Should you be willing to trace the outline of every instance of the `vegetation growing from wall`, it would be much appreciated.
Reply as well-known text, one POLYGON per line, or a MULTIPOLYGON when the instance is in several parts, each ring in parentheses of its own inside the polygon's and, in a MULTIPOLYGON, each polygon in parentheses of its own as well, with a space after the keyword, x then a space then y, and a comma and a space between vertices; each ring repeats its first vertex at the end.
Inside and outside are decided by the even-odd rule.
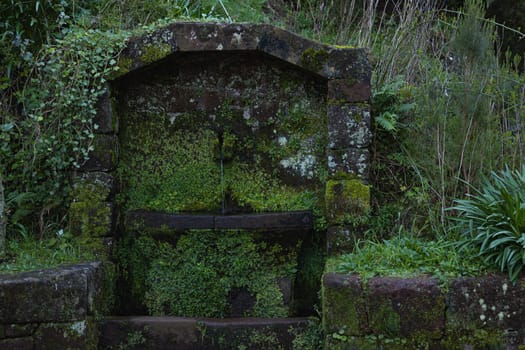
POLYGON ((253 296, 253 304, 245 316, 268 317, 284 317, 288 314, 278 282, 282 278, 294 278, 297 267, 297 247, 286 247, 280 244, 262 241, 262 237, 257 234, 239 231, 220 231, 194 230, 182 235, 174 247, 171 243, 156 240, 149 235, 143 234, 123 240, 117 250, 121 271, 134 299, 142 301, 151 315, 167 315, 201 317, 223 317, 232 313, 230 299, 236 291, 245 290, 253 296))
POLYGON ((88 153, 93 150, 94 133, 98 126, 94 124, 95 103, 105 87, 106 78, 116 70, 117 57, 126 39, 132 33, 120 30, 129 27, 145 30, 141 25, 153 25, 167 14, 162 10, 170 7, 180 9, 170 15, 177 16, 182 15, 204 19, 214 16, 219 19, 225 9, 217 1, 199 2, 199 6, 191 6, 187 1, 165 1, 146 6, 140 1, 120 3, 81 1, 72 3, 61 1, 46 1, 26 2, 13 0, 0 4, 2 34, 0 38, 0 63, 4 69, 0 75, 0 108, 2 112, 0 122, 0 169, 5 190, 5 211, 9 236, 20 230, 26 230, 40 236, 52 236, 60 229, 66 229, 66 214, 69 197, 68 172, 73 171, 86 161, 88 153), (126 23, 120 22, 126 13, 126 23), (130 14, 128 7, 136 11, 130 14))
POLYGON ((327 261, 327 270, 336 272, 349 273, 357 273, 365 279, 376 276, 387 276, 412 277, 423 274, 436 276, 443 284, 452 278, 463 276, 477 276, 492 270, 489 264, 483 262, 473 249, 459 250, 457 243, 447 239, 443 239, 432 241, 417 239, 404 234, 382 242, 364 241, 357 244, 353 252, 332 258, 327 261))

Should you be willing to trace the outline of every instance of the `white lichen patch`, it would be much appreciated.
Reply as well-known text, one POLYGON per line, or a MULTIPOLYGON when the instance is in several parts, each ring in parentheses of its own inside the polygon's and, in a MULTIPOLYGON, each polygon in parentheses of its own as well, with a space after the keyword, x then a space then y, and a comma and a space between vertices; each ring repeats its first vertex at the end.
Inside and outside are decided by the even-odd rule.
POLYGON ((505 282, 502 286, 503 295, 505 295, 508 290, 508 286, 505 282))
POLYGON ((84 334, 86 329, 86 325, 85 321, 77 321, 79 322, 75 322, 70 326, 70 330, 74 332, 79 336, 85 335, 84 334))
POLYGON ((297 155, 280 161, 280 165, 284 168, 293 171, 300 176, 305 178, 310 179, 314 178, 315 174, 315 168, 317 161, 316 157, 312 155, 308 154, 298 153, 297 155))
POLYGON ((222 43, 219 43, 217 47, 216 46, 216 50, 223 50, 223 47, 222 43))
POLYGON ((245 108, 243 111, 243 117, 246 121, 247 120, 251 118, 251 113, 249 108, 245 108))
POLYGON ((500 322, 501 321, 505 318, 505 313, 502 311, 498 313, 497 316, 500 322))
POLYGON ((332 156, 328 156, 328 166, 330 170, 335 171, 335 170, 337 166, 337 164, 334 157, 332 156))
POLYGON ((242 33, 233 33, 232 39, 231 40, 231 44, 234 46, 240 46, 242 43, 242 33))
POLYGON ((480 318, 481 321, 485 321, 486 317, 484 314, 481 314, 479 318, 480 318))
POLYGON ((280 146, 284 146, 288 143, 288 139, 284 136, 279 136, 277 140, 278 145, 280 146))

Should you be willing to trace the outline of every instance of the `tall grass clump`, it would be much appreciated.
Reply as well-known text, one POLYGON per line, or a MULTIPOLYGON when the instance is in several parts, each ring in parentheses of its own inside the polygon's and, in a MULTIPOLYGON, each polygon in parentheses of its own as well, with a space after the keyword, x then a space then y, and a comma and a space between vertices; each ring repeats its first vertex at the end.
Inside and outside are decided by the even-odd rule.
POLYGON ((480 190, 473 188, 473 193, 466 199, 457 200, 451 209, 456 211, 459 215, 453 218, 458 224, 461 236, 460 240, 462 248, 473 249, 490 264, 499 268, 502 272, 507 271, 511 280, 515 281, 525 266, 525 166, 518 170, 507 169, 499 172, 492 172, 490 179, 485 181, 480 190))

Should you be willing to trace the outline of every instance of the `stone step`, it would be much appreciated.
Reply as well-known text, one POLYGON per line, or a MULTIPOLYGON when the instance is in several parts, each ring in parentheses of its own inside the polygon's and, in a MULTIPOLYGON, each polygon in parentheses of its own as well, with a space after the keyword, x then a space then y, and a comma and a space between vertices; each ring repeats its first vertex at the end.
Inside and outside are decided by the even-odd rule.
POLYGON ((134 317, 113 317, 102 320, 98 323, 99 335, 98 349, 103 350, 123 349, 188 350, 206 349, 210 350, 235 349, 281 349, 285 350, 293 348, 292 343, 296 336, 306 329, 313 320, 308 318, 240 318, 220 319, 173 317, 132 316, 134 317))

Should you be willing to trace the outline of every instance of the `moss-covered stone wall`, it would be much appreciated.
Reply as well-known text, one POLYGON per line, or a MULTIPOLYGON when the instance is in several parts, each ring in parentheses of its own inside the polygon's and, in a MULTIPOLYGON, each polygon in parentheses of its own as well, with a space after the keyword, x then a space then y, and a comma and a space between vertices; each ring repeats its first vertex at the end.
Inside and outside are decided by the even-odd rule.
POLYGON ((0 310, 0 349, 12 350, 31 349, 54 349, 93 350, 98 349, 98 334, 95 325, 102 315, 107 314, 113 302, 112 280, 114 266, 107 262, 93 262, 40 271, 30 272, 14 275, 0 275, 0 296, 2 303, 0 310))
POLYGON ((513 284, 503 275, 457 278, 453 280, 445 287, 433 278, 424 276, 412 278, 376 277, 363 281, 358 275, 348 275, 328 272, 323 275, 323 328, 325 332, 325 349, 509 349, 520 349, 524 346, 525 324, 525 316, 522 305, 525 295, 523 280, 513 284))
POLYGON ((126 209, 144 209, 168 212, 231 211, 285 211, 315 208, 320 215, 324 211, 322 199, 327 171, 325 152, 327 142, 326 85, 322 79, 269 57, 254 54, 216 52, 203 54, 192 53, 178 54, 167 58, 156 66, 118 81, 114 88, 118 105, 120 132, 120 159, 117 172, 121 182, 121 202, 126 209))

